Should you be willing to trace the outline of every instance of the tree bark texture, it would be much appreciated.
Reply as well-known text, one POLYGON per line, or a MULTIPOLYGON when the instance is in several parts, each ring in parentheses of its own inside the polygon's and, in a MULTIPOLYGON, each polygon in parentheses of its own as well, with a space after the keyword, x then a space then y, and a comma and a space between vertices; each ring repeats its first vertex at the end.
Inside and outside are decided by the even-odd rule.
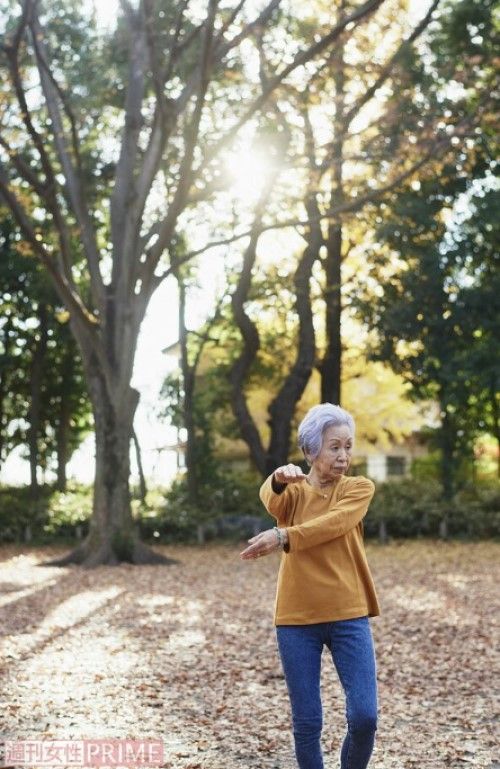
MULTIPOLYGON (((446 408, 446 402, 441 401, 441 408, 444 414, 440 435, 441 451, 441 474, 442 496, 445 501, 451 503, 456 490, 456 456, 455 452, 456 444, 456 429, 453 423, 453 420, 446 408)), ((441 539, 447 539, 448 535, 448 514, 445 512, 439 524, 439 535, 441 539)))
POLYGON ((180 358, 183 386, 182 409, 184 426, 187 434, 185 456, 188 495, 191 503, 195 506, 199 501, 198 477, 195 458, 196 430, 194 407, 195 373, 195 368, 189 364, 188 347, 188 336, 185 317, 186 305, 186 289, 183 280, 179 276, 178 280, 179 298, 179 340, 181 353, 180 358))
POLYGON ((37 473, 39 461, 38 443, 39 439, 41 415, 41 402, 43 371, 43 367, 46 354, 48 337, 48 315, 47 306, 41 302, 38 307, 38 318, 39 322, 38 331, 35 338, 30 377, 29 440, 30 489, 32 499, 36 499, 38 495, 38 480, 37 473))
POLYGON ((132 517, 129 482, 130 474, 130 449, 133 432, 134 417, 139 399, 139 393, 117 377, 114 391, 110 395, 109 384, 93 351, 83 345, 82 356, 94 416, 96 468, 94 486, 93 507, 88 534, 84 541, 64 557, 49 561, 49 565, 66 565, 70 563, 78 563, 85 567, 93 567, 104 564, 116 565, 123 561, 138 564, 162 564, 173 563, 172 559, 164 557, 140 541, 138 528, 132 517))
MULTIPOLYGON (((0 369, 0 467, 3 461, 6 447, 5 435, 5 431, 8 420, 8 416, 6 413, 6 403, 9 390, 8 374, 6 368, 2 366, 0 369)), ((9 361, 11 354, 12 340, 11 342, 12 324, 12 318, 8 316, 2 330, 2 344, 4 352, 4 360, 9 361)))
POLYGON ((66 469, 68 461, 71 410, 70 395, 66 383, 71 382, 74 371, 74 351, 70 348, 65 354, 62 362, 61 375, 61 389, 56 433, 57 455, 57 480, 56 485, 58 490, 62 491, 66 490, 67 482, 66 469))
POLYGON ((258 471, 264 476, 266 469, 266 453, 257 427, 250 412, 244 390, 244 383, 260 347, 260 338, 256 324, 250 319, 245 310, 245 304, 251 283, 252 270, 255 263, 258 235, 252 234, 249 244, 246 249, 239 281, 231 299, 234 318, 242 336, 243 346, 240 354, 235 361, 230 371, 231 391, 231 403, 233 411, 238 423, 241 435, 249 448, 251 458, 258 471))
POLYGON ((306 204, 307 211, 312 223, 307 237, 308 242, 300 259, 294 276, 295 294, 295 306, 299 322, 299 334, 296 359, 279 392, 269 407, 269 423, 271 430, 270 442, 266 458, 265 475, 269 474, 277 467, 287 462, 290 449, 291 426, 297 404, 302 396, 311 376, 315 361, 316 347, 310 292, 310 282, 314 264, 319 257, 323 239, 320 226, 317 220, 318 206, 313 194, 306 204))
POLYGON ((492 372, 490 384, 490 398, 492 411, 493 433, 497 442, 497 476, 500 480, 500 419, 499 396, 499 389, 497 385, 497 376, 492 372))
MULTIPOLYGON (((325 352, 319 368, 321 375, 321 402, 341 404, 341 368, 342 364, 341 329, 342 306, 341 302, 343 229, 342 219, 331 221, 329 226, 326 247, 326 256, 324 262, 325 290, 325 352)), ((342 205, 345 200, 343 181, 344 146, 347 128, 344 119, 345 82, 344 44, 341 39, 332 60, 333 76, 335 87, 336 105, 334 125, 334 140, 332 146, 332 185, 330 195, 330 211, 342 205)), ((339 14, 344 14, 344 5, 342 1, 339 14)))
POLYGON ((141 447, 135 430, 133 430, 132 434, 138 471, 139 479, 139 486, 140 500, 144 503, 146 499, 147 490, 147 486, 143 467, 141 447))

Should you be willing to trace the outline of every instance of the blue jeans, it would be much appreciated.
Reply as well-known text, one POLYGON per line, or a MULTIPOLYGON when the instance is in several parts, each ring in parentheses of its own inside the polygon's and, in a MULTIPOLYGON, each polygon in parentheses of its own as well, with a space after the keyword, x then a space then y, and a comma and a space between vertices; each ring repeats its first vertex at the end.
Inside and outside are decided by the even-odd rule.
POLYGON ((320 675, 322 650, 324 643, 329 649, 346 698, 347 732, 341 748, 341 769, 366 769, 373 750, 377 725, 377 688, 375 650, 368 615, 358 618, 304 625, 276 625, 277 641, 291 704, 294 741, 296 758, 300 769, 320 769, 324 767, 320 742, 322 726, 322 706, 320 694, 320 675))

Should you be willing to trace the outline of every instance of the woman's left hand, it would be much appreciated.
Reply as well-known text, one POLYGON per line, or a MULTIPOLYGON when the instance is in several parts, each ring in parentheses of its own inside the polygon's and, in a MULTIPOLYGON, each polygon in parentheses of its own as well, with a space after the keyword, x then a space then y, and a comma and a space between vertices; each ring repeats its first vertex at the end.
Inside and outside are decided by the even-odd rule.
POLYGON ((253 559, 270 553, 280 548, 280 544, 274 530, 271 529, 266 531, 262 532, 248 540, 250 544, 244 551, 240 552, 241 559, 253 559))

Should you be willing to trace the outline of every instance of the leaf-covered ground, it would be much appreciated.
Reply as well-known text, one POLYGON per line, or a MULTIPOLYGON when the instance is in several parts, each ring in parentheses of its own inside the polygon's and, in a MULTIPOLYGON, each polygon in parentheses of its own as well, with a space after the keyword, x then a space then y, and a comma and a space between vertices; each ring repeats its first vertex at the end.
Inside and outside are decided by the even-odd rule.
MULTIPOLYGON (((0 701, 2 739, 160 738, 164 743, 165 766, 180 769, 291 769, 296 766, 293 756, 289 703, 278 657, 272 620, 278 553, 247 563, 238 558, 243 545, 210 545, 203 548, 179 546, 158 549, 177 559, 177 565, 139 567, 126 565, 83 571, 76 567, 41 567, 36 564, 60 551, 56 548, 26 549, 11 546, 0 548, 0 611, 2 675, 0 701)), ((381 604, 382 616, 370 620, 376 646, 379 700, 379 726, 370 769, 500 769, 498 677, 500 672, 498 639, 500 543, 394 542, 385 547, 367 541, 366 548, 381 604)), ((334 667, 325 649, 322 673, 324 712, 323 743, 326 769, 338 769, 340 748, 345 730, 345 700, 334 667)))

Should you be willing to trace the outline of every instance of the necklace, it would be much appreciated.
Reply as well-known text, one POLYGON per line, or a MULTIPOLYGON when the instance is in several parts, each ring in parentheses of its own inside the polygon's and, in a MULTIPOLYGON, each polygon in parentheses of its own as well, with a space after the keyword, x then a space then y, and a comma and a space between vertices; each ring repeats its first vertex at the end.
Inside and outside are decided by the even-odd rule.
POLYGON ((312 484, 309 478, 310 477, 306 477, 306 481, 311 488, 316 490, 323 494, 321 495, 324 497, 328 496, 323 492, 332 487, 336 483, 338 479, 334 479, 333 481, 322 482, 324 483, 319 482, 316 484, 312 484))

